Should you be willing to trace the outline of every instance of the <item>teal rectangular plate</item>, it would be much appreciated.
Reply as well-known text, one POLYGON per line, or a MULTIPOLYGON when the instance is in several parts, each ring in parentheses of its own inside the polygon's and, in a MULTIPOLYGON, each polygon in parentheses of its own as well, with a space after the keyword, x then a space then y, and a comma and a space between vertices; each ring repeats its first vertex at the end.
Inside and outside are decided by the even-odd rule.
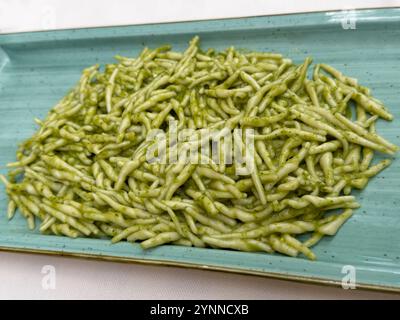
MULTIPOLYGON (((346 18, 346 12, 328 12, 176 23, 80 29, 0 35, 0 173, 6 173, 5 164, 14 160, 17 144, 32 135, 35 129, 33 117, 45 117, 47 111, 78 81, 82 68, 97 63, 103 64, 112 62, 115 54, 134 56, 145 46, 154 47, 167 43, 172 44, 175 50, 183 50, 194 35, 200 35, 203 48, 211 47, 221 49, 232 46, 254 50, 279 52, 299 63, 309 54, 316 61, 330 64, 349 75, 358 78, 361 84, 371 88, 374 95, 385 103, 395 116, 394 122, 378 122, 378 131, 386 138, 400 146, 400 9, 356 10, 350 16, 355 19, 356 29, 343 29, 342 24, 346 18)), ((395 159, 391 166, 372 180, 364 191, 356 195, 362 206, 334 237, 326 237, 314 248, 319 260, 312 262, 301 257, 293 258, 277 254, 247 253, 225 250, 190 248, 168 245, 145 251, 138 246, 124 242, 113 245, 107 240, 47 236, 28 230, 24 219, 19 214, 9 223, 5 216, 7 200, 3 185, 0 190, 0 248, 4 250, 43 253, 155 264, 171 265, 260 275, 284 279, 339 285, 345 275, 343 267, 348 265, 355 266, 357 287, 400 292, 400 177, 399 173, 400 159, 395 159)))

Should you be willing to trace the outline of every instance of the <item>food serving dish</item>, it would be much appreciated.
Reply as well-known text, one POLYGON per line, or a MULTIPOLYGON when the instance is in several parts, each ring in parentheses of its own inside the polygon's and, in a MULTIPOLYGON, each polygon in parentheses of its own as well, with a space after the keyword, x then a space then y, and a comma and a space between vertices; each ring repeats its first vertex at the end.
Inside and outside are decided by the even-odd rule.
MULTIPOLYGON (((395 9, 368 10, 329 12, 191 22, 51 31, 0 35, 0 153, 1 173, 6 173, 5 164, 14 160, 17 144, 31 135, 36 130, 32 119, 36 117, 43 118, 47 112, 79 78, 81 70, 88 65, 110 63, 115 54, 130 56, 137 55, 145 45, 153 48, 168 42, 177 50, 183 50, 189 39, 196 35, 201 37, 203 47, 221 49, 232 46, 254 50, 281 52, 298 63, 310 54, 317 62, 323 61, 358 79, 361 84, 371 88, 375 96, 384 102, 394 115, 394 120, 390 123, 378 121, 377 128, 382 136, 398 145, 400 141, 400 114, 398 93, 400 89, 399 71, 400 43, 400 9, 395 9)), ((399 160, 395 159, 390 167, 373 179, 365 190, 355 196, 362 206, 333 238, 325 238, 313 249, 318 257, 317 261, 287 257, 277 254, 249 253, 168 245, 143 251, 138 244, 125 243, 111 244, 108 240, 59 237, 39 234, 28 230, 24 218, 18 215, 8 223, 5 214, 7 203, 4 188, 0 187, 0 209, 3 214, 0 219, 0 249, 11 251, 33 252, 93 258, 108 260, 170 265, 261 275, 284 279, 339 285, 347 274, 348 266, 354 267, 357 287, 395 291, 400 291, 400 232, 400 218, 397 211, 399 200, 399 160)))

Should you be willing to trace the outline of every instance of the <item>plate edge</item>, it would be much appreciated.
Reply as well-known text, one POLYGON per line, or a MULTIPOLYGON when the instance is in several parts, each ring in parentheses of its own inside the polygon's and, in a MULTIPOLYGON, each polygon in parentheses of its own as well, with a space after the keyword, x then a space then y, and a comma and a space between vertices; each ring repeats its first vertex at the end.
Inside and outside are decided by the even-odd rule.
MULTIPOLYGON (((53 256, 62 256, 70 258, 74 258, 92 260, 112 262, 129 263, 135 264, 150 265, 166 266, 202 270, 214 271, 256 276, 278 280, 291 281, 307 284, 321 285, 331 287, 341 287, 341 282, 336 280, 332 280, 324 278, 312 277, 308 277, 299 275, 287 274, 272 272, 266 272, 236 268, 224 267, 203 264, 180 262, 169 260, 146 259, 126 257, 117 257, 108 255, 81 253, 46 250, 25 248, 17 248, 4 246, 0 246, 0 252, 6 252, 32 254, 39 254, 53 256)), ((364 283, 356 283, 357 289, 379 292, 392 293, 400 294, 400 287, 387 286, 364 283)))
POLYGON ((0 36, 19 35, 39 33, 52 32, 64 31, 79 30, 85 29, 85 30, 106 28, 125 27, 160 25, 198 22, 217 21, 241 19, 246 19, 268 17, 286 16, 327 13, 331 13, 344 11, 349 10, 359 11, 374 10, 387 10, 400 9, 400 7, 397 3, 392 5, 382 6, 347 8, 337 9, 315 10, 303 11, 289 12, 265 14, 242 16, 218 17, 200 19, 188 20, 168 21, 140 23, 114 24, 107 25, 87 26, 81 26, 52 29, 34 30, 16 31, 0 33, 0 36))

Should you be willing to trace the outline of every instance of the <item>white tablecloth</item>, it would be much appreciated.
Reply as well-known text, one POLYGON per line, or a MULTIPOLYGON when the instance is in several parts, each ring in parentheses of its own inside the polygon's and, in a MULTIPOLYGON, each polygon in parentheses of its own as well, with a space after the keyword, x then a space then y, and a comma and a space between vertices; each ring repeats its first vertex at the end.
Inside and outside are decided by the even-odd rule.
MULTIPOLYGON (((0 257, 0 299, 28 298, 41 299, 230 299, 312 299, 359 298, 363 299, 376 298, 399 298, 400 296, 359 290, 350 290, 274 280, 265 278, 206 271, 166 267, 127 264, 38 255, 7 253, 1 252, 0 257), (55 288, 46 290, 42 283, 47 275, 42 273, 46 265, 54 266, 55 274, 55 288)), ((106 25, 115 25, 245 16, 340 9, 392 6, 400 5, 398 0, 377 1, 339 0, 329 2, 315 0, 311 1, 217 0, 190 1, 184 0, 109 1, 81 0, 56 1, 46 0, 26 0, 22 1, 0 0, 0 33, 23 31, 106 25)))

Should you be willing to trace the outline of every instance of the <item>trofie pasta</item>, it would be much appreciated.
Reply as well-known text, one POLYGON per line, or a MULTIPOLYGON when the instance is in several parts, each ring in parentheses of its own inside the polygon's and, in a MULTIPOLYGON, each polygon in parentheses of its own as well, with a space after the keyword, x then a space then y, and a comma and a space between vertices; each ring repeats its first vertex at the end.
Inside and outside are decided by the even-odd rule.
POLYGON ((248 251, 278 252, 291 256, 302 254, 310 259, 316 258, 310 248, 324 236, 333 236, 359 206, 351 192, 354 188, 363 189, 370 179, 390 164, 390 158, 373 164, 374 151, 393 156, 399 148, 376 133, 375 124, 378 119, 392 120, 392 116, 380 101, 371 96, 370 90, 327 64, 317 64, 308 77, 312 60, 308 57, 300 66, 278 53, 239 51, 232 47, 220 52, 210 49, 203 51, 199 48, 199 38, 194 36, 185 52, 173 52, 169 46, 152 49, 146 48, 135 58, 116 56, 117 63, 106 65, 103 71, 98 65, 85 69, 78 83, 49 113, 45 120, 35 120, 39 127, 34 135, 19 146, 16 162, 7 164, 10 169, 8 177, 1 176, 9 196, 8 219, 12 218, 17 207, 32 230, 38 220, 40 233, 74 237, 111 237, 113 243, 121 241, 139 242, 144 249, 170 243, 175 245, 220 248, 248 251))

